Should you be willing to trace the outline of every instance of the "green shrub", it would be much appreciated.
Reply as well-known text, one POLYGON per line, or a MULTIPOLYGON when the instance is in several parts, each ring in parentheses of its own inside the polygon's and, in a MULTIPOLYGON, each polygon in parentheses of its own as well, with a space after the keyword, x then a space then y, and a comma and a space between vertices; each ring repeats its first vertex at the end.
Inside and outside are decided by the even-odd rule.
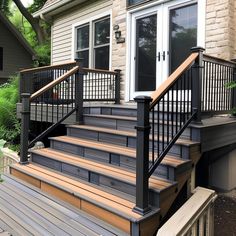
POLYGON ((10 144, 15 144, 19 143, 20 129, 20 124, 16 116, 16 104, 18 100, 18 81, 19 81, 18 77, 13 77, 9 82, 5 84, 0 87, 0 139, 4 139, 5 140, 10 144))

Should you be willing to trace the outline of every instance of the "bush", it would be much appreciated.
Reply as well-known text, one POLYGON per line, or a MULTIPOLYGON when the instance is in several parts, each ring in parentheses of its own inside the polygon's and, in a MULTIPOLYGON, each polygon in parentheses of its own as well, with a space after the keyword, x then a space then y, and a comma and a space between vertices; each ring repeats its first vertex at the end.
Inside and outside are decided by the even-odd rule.
POLYGON ((18 81, 19 81, 18 77, 13 77, 9 82, 5 84, 0 87, 0 139, 3 139, 7 141, 10 145, 18 144, 19 143, 20 131, 20 124, 16 116, 16 104, 18 100, 18 81))

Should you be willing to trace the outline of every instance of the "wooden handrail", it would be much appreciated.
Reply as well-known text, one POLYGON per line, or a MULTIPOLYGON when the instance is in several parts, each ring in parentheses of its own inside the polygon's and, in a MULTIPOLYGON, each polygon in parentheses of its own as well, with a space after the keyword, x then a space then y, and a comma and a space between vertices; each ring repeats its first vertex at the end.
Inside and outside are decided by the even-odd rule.
POLYGON ((182 74, 189 68, 199 55, 197 52, 194 52, 169 76, 167 80, 158 87, 158 89, 151 94, 152 102, 150 105, 150 110, 156 105, 159 100, 169 89, 181 75, 182 74))
POLYGON ((33 94, 31 95, 30 100, 31 101, 38 97, 42 94, 44 93, 58 84, 65 80, 72 75, 78 71, 79 67, 80 66, 76 66, 74 67, 70 70, 68 71, 64 74, 55 80, 54 80, 39 90, 33 94))
POLYGON ((44 70, 46 70, 60 68, 64 66, 68 66, 72 65, 71 66, 76 64, 76 62, 67 62, 69 63, 57 64, 48 66, 38 67, 36 68, 24 69, 19 72, 22 73, 36 72, 44 70))

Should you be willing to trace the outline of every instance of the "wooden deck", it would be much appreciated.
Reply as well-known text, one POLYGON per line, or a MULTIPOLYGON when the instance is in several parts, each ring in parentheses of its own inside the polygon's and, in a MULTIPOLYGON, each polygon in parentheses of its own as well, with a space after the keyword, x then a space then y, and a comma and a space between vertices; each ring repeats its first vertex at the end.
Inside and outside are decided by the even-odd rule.
POLYGON ((87 236, 105 235, 109 236, 120 235, 124 235, 124 233, 110 226, 104 222, 87 215, 85 212, 82 212, 60 201, 55 199, 35 188, 20 181, 12 176, 3 176, 4 181, 0 185, 0 236, 9 235, 20 235, 24 236, 33 235, 58 235, 62 236, 66 235, 87 236))

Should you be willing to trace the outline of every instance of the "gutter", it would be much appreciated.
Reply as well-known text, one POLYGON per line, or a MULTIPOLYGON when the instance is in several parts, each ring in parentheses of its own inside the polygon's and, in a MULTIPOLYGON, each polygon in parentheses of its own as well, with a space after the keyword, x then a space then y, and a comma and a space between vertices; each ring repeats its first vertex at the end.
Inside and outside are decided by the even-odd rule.
POLYGON ((52 16, 72 7, 86 1, 87 0, 59 0, 57 1, 52 3, 45 6, 41 9, 33 14, 33 17, 38 18, 40 18, 39 17, 43 19, 48 17, 51 16, 52 16))

